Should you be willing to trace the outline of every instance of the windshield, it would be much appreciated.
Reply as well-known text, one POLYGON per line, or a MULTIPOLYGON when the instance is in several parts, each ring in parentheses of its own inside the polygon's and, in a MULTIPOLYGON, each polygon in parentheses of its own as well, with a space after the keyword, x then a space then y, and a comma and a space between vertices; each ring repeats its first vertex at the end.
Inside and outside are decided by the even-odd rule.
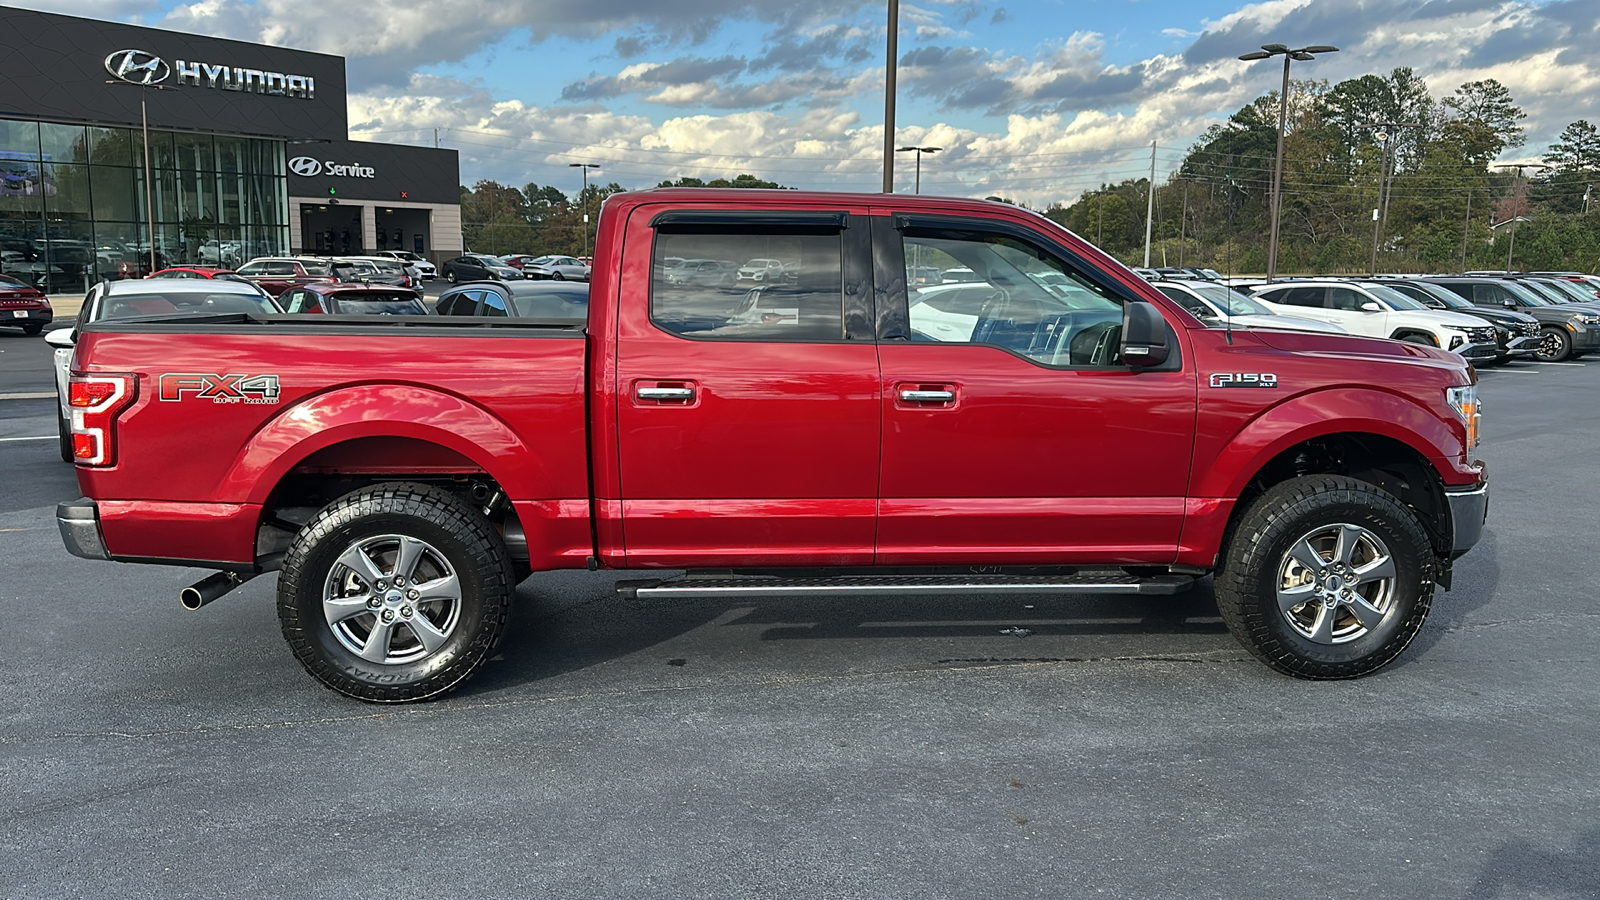
POLYGON ((345 315, 377 314, 386 315, 427 315, 428 311, 424 304, 411 293, 351 292, 333 293, 329 298, 335 302, 333 313, 345 315))
POLYGON ((1406 310, 1424 310, 1429 309, 1424 304, 1393 289, 1383 285, 1369 283, 1362 285, 1363 288, 1395 309, 1406 310))
POLYGON ((1503 281, 1498 284, 1508 291, 1531 305, 1540 306, 1554 305, 1543 294, 1529 289, 1526 285, 1515 282, 1503 281))
POLYGON ((1451 309, 1469 309, 1474 305, 1461 296, 1448 289, 1433 284, 1421 282, 1413 282, 1406 285, 1407 289, 1425 294, 1451 309))
POLYGON ((1586 293, 1574 283, 1557 280, 1552 280, 1547 282, 1539 282, 1545 286, 1551 288, 1570 297, 1573 302, 1580 302, 1593 301, 1595 298, 1592 293, 1586 293))
POLYGON ((1189 289, 1225 311, 1230 315, 1274 315, 1271 311, 1239 292, 1220 284, 1200 283, 1185 283, 1189 289))
POLYGON ((242 293, 173 292, 167 293, 128 294, 108 297, 103 301, 100 319, 128 319, 155 316, 194 313, 241 313, 274 314, 281 311, 274 302, 267 297, 242 293))

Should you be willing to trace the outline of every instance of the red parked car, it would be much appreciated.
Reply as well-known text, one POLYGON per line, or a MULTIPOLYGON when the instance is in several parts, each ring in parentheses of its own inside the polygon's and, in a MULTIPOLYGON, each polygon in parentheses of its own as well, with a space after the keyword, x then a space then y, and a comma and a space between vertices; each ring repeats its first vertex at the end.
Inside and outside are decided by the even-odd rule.
POLYGON ((1474 457, 1479 416, 1474 370, 1458 355, 1431 347, 1350 335, 1234 329, 1197 317, 1097 249, 1042 216, 1006 203, 891 194, 681 189, 612 195, 601 211, 587 321, 471 316, 334 318, 322 316, 95 324, 83 329, 69 379, 81 499, 57 507, 65 545, 78 557, 220 569, 180 595, 197 609, 259 573, 276 572, 278 622, 296 659, 327 687, 370 702, 408 702, 448 692, 494 656, 513 606, 514 585, 532 570, 612 568, 637 573, 618 588, 643 597, 891 596, 1178 593, 1212 573, 1219 613, 1243 646, 1275 670, 1306 679, 1357 678, 1396 659, 1422 629, 1437 586, 1449 589, 1453 562, 1481 538, 1488 504, 1487 471, 1474 457), (963 266, 994 289, 969 330, 941 338, 927 331, 906 287, 907 258, 963 266), (661 285, 665 259, 790 260, 795 275, 743 291, 661 285))
POLYGON ((33 286, 7 275, 0 275, 0 326, 19 327, 26 335, 38 335, 53 319, 53 310, 45 294, 33 286))
POLYGON ((234 281, 248 283, 256 283, 231 269, 215 267, 195 266, 177 266, 163 269, 146 277, 157 279, 201 279, 234 281))
POLYGON ((273 297, 278 297, 291 288, 313 283, 335 281, 330 262, 326 260, 309 258, 262 258, 251 261, 237 270, 238 274, 254 282, 273 297))

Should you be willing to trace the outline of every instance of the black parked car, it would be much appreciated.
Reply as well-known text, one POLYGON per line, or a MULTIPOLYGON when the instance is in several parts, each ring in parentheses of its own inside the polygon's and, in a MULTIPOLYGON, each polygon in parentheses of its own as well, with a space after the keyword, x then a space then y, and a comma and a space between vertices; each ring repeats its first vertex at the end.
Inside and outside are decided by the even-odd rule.
POLYGON ((1434 277, 1417 280, 1447 288, 1478 306, 1498 307, 1526 313, 1536 318, 1541 325, 1542 337, 1534 358, 1547 362, 1560 361, 1600 350, 1600 312, 1582 305, 1554 303, 1526 285, 1501 278, 1477 277, 1434 277))
POLYGON ((526 281, 520 282, 471 284, 449 289, 441 295, 434 309, 436 316, 477 316, 512 317, 581 321, 587 320, 589 286, 583 283, 548 281, 526 281))
POLYGON ((1418 281, 1384 281, 1385 285, 1431 308, 1454 311, 1484 319, 1495 325, 1498 354, 1492 362, 1477 365, 1500 365, 1515 359, 1535 356, 1543 336, 1539 321, 1530 315, 1500 306, 1477 306, 1458 294, 1442 286, 1418 281))
POLYGON ((444 277, 452 284, 473 281, 519 281, 524 279, 524 273, 498 258, 484 254, 474 254, 470 253, 445 261, 441 267, 444 277))

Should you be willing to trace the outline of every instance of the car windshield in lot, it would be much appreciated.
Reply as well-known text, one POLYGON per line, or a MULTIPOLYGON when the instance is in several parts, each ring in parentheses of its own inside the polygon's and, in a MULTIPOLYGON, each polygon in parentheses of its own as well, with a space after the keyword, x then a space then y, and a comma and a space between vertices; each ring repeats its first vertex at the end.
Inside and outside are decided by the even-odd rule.
POLYGON ((336 314, 349 315, 377 314, 384 315, 428 315, 427 307, 413 294, 408 292, 384 292, 362 291, 358 292, 335 292, 327 296, 336 304, 336 314))
POLYGON ((1403 310, 1428 310, 1427 306, 1416 300, 1386 286, 1374 284, 1366 284, 1363 288, 1389 305, 1394 309, 1403 310))
POLYGON ((149 293, 119 295, 106 298, 102 319, 122 319, 190 313, 236 313, 275 314, 281 311, 270 298, 235 291, 211 293, 185 292, 164 293, 153 291, 149 293))
POLYGON ((1187 288, 1225 311, 1230 315, 1275 315, 1270 310, 1239 292, 1222 285, 1199 282, 1184 282, 1187 288))

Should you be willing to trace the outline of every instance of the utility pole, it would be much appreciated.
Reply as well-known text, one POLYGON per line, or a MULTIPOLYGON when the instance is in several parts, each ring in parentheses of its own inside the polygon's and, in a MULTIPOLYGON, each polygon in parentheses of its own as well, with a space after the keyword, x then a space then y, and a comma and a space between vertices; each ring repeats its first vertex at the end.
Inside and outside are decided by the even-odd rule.
POLYGON ((1524 169, 1532 168, 1537 169, 1548 169, 1552 167, 1541 163, 1511 163, 1509 164, 1495 164, 1495 168, 1509 168, 1514 170, 1514 175, 1512 189, 1512 214, 1509 220, 1510 225, 1506 269, 1509 275, 1512 271, 1515 235, 1520 214, 1520 195, 1519 191, 1524 169))
POLYGON ((1153 139, 1152 145, 1149 184, 1144 252, 1144 267, 1149 268, 1151 260, 1151 244, 1153 220, 1155 189, 1156 143, 1153 139))
POLYGON ((1368 123, 1367 128, 1389 130, 1377 130, 1374 134, 1381 144, 1380 167, 1377 188, 1377 205, 1373 210, 1374 234, 1371 261, 1371 273, 1374 277, 1377 273, 1377 256, 1382 226, 1386 224, 1387 210, 1391 188, 1391 141, 1395 136, 1393 129, 1405 127, 1420 127, 1421 123, 1389 122, 1368 123))
POLYGON ((1473 190, 1469 188, 1467 194, 1466 214, 1464 221, 1464 229, 1461 262, 1461 269, 1463 272, 1467 270, 1467 257, 1468 243, 1470 232, 1470 215, 1473 190))
POLYGON ((1180 215, 1180 254, 1179 267, 1183 267, 1185 260, 1185 233, 1189 187, 1189 181, 1183 180, 1184 187, 1182 203, 1180 215))
POLYGON ((589 215, 587 207, 587 174, 590 169, 596 169, 602 167, 598 164, 590 163, 571 163, 568 167, 578 167, 583 173, 583 185, 579 198, 583 208, 582 221, 584 256, 589 257, 589 215))

